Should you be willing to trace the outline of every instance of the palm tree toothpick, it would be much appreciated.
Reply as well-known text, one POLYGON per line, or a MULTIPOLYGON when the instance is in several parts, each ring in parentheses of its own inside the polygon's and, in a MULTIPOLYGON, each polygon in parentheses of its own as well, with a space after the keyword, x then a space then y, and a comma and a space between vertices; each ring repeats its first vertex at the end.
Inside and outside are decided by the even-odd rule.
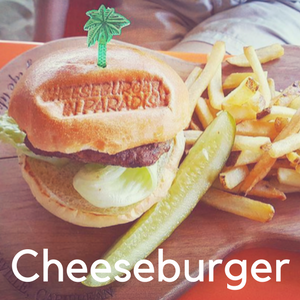
POLYGON ((115 12, 114 8, 107 8, 102 4, 98 10, 91 10, 86 13, 90 18, 86 23, 84 27, 84 31, 88 31, 88 35, 87 40, 88 47, 93 46, 98 41, 98 66, 104 68, 106 67, 106 46, 108 42, 112 39, 113 35, 120 35, 123 27, 130 25, 130 21, 123 16, 115 12))

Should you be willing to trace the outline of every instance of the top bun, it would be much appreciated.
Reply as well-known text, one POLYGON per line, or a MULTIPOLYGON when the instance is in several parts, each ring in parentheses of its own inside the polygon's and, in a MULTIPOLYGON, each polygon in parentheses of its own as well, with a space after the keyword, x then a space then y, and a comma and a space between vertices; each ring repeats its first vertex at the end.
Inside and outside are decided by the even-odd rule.
POLYGON ((107 68, 101 68, 97 66, 97 48, 77 47, 54 52, 33 64, 18 84, 10 100, 9 115, 14 118, 22 130, 26 132, 28 138, 34 147, 44 151, 53 152, 73 153, 87 149, 113 154, 142 145, 169 140, 188 125, 189 118, 188 92, 184 83, 175 71, 162 61, 147 53, 131 47, 117 45, 110 43, 107 48, 107 68))

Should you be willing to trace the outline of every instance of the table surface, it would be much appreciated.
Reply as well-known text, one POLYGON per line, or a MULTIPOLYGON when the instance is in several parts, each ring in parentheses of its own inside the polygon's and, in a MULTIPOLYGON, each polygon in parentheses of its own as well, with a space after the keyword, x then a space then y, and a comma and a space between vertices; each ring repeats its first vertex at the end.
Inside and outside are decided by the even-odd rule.
MULTIPOLYGON (((292 300, 299 299, 300 285, 299 287, 300 269, 300 254, 294 252, 270 249, 268 248, 260 248, 258 249, 248 249, 240 251, 231 255, 224 261, 223 265, 215 268, 214 276, 214 282, 209 282, 207 275, 202 283, 198 283, 190 290, 180 298, 180 300, 195 299, 226 299, 276 299, 284 297, 292 300), (237 282, 229 281, 224 272, 224 266, 226 262, 233 259, 246 260, 248 265, 247 272, 247 282, 244 288, 238 291, 232 291, 226 288, 228 283, 236 286, 237 282), (271 264, 272 272, 270 275, 271 279, 268 283, 258 283, 252 278, 250 268, 253 262, 259 259, 265 259, 271 264), (282 268, 282 282, 275 282, 275 274, 276 260, 281 260, 286 259, 290 259, 290 264, 282 268)), ((28 43, 0 41, 0 68, 12 59, 23 52, 39 45, 40 44, 28 43)), ((202 60, 204 56, 194 55, 187 55, 179 54, 179 56, 193 60, 202 60)), ((237 275, 241 272, 238 267, 232 269, 232 273, 237 275)), ((0 280, 0 286, 4 281, 0 280)), ((1 152, 0 157, 1 160, 1 152)))

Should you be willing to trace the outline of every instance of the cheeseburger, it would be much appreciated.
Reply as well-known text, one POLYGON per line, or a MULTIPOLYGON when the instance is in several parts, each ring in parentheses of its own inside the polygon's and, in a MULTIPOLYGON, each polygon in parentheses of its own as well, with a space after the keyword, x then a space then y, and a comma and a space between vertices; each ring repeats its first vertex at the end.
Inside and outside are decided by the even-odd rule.
POLYGON ((182 80, 173 69, 155 57, 131 47, 109 44, 107 51, 107 68, 99 68, 96 62, 97 48, 68 48, 54 53, 34 63, 19 82, 11 98, 8 113, 26 135, 24 141, 28 151, 19 157, 23 175, 37 201, 50 212, 66 221, 82 226, 99 227, 109 226, 134 220, 165 196, 172 183, 184 149, 184 140, 182 131, 188 124, 190 118, 188 100, 188 92, 182 80))

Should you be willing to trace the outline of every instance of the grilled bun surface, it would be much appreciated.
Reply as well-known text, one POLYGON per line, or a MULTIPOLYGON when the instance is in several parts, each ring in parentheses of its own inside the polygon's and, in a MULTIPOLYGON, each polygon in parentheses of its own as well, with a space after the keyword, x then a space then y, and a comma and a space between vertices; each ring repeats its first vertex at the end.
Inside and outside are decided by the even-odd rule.
POLYGON ((152 194, 143 200, 131 205, 122 207, 100 208, 94 206, 81 197, 72 184, 74 176, 83 165, 77 162, 70 163, 62 167, 55 166, 43 161, 34 159, 21 154, 19 158, 23 176, 30 188, 32 193, 40 204, 50 212, 60 218, 71 223, 82 226, 91 227, 103 227, 130 222, 137 218, 151 207, 151 206, 165 197, 174 179, 178 165, 183 153, 185 144, 185 139, 181 131, 172 142, 172 146, 169 152, 164 154, 159 163, 159 184, 152 194))
POLYGON ((69 48, 56 52, 34 63, 20 81, 16 87, 10 101, 9 115, 15 119, 21 129, 26 132, 28 138, 34 147, 45 151, 54 152, 73 153, 88 149, 110 154, 115 154, 124 150, 152 143, 164 142, 173 138, 188 125, 189 117, 188 92, 186 86, 176 72, 166 64, 153 56, 131 47, 109 44, 107 51, 107 67, 103 69, 97 66, 97 48, 69 48))

